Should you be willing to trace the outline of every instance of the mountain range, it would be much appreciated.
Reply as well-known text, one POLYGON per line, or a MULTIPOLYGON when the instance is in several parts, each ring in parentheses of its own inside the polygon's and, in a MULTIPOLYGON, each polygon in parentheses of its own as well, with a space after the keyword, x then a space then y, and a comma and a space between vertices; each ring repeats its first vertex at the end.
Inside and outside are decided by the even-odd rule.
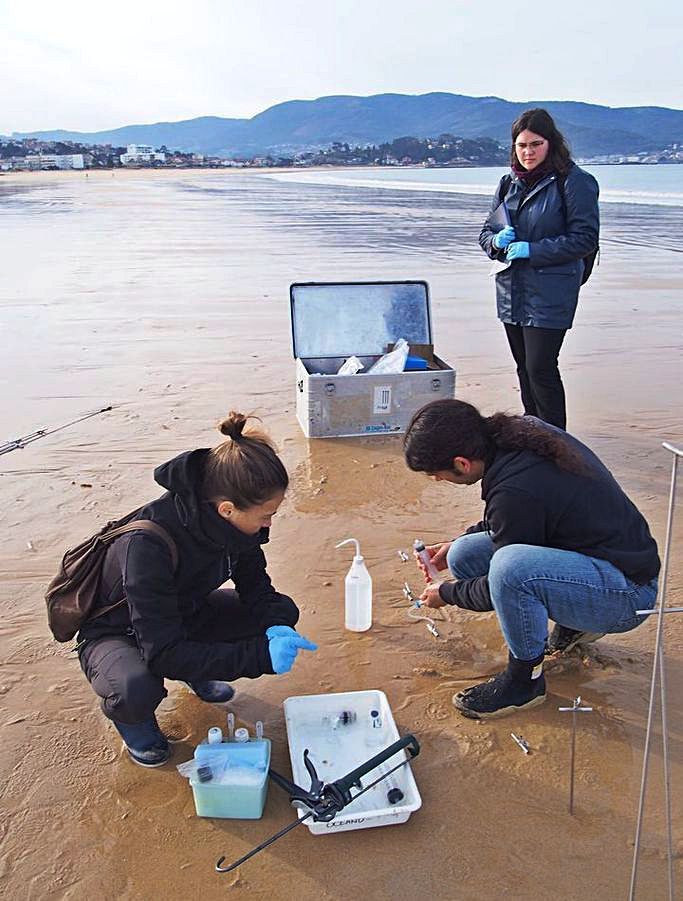
POLYGON ((131 143, 142 143, 177 150, 221 157, 250 156, 269 153, 284 155, 326 146, 336 141, 357 145, 378 144, 403 136, 434 137, 447 133, 466 138, 491 137, 505 145, 509 143, 511 122, 525 109, 540 105, 548 110, 571 145, 573 154, 578 157, 612 154, 628 154, 659 149, 683 141, 683 110, 660 107, 610 107, 572 101, 541 101, 513 102, 495 97, 476 97, 441 92, 418 95, 384 94, 369 96, 329 96, 311 100, 294 100, 277 104, 247 120, 207 116, 182 121, 124 126, 113 130, 87 133, 62 130, 12 134, 16 138, 32 138, 121 146, 131 143))

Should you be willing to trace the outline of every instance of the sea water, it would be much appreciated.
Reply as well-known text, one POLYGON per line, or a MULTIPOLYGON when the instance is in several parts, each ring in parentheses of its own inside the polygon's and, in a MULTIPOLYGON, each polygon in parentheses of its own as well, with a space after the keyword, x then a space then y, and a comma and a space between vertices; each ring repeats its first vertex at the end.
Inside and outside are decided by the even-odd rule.
MULTIPOLYGON (((439 192, 491 196, 503 175, 509 172, 509 167, 435 168, 431 169, 382 167, 362 169, 347 168, 335 170, 297 170, 293 172, 269 173, 267 177, 279 180, 313 184, 426 192, 439 192)), ((587 165, 581 167, 595 176, 599 183, 601 203, 632 203, 683 207, 683 165, 671 164, 643 165, 587 165)))

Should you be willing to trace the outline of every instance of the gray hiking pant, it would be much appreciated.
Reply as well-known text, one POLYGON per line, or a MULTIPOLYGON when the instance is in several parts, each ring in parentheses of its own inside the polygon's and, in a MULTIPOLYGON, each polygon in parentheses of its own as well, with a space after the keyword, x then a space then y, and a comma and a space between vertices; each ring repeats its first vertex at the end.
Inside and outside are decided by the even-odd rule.
MULTIPOLYGON (((163 678, 151 673, 143 659, 131 629, 131 634, 111 636, 87 640, 79 652, 80 665, 92 687, 101 700, 101 709, 108 718, 126 724, 140 723, 151 718, 155 710, 167 694, 163 678)), ((192 631, 191 639, 208 643, 237 641, 263 635, 268 625, 255 616, 251 609, 240 602, 236 592, 229 589, 219 589, 208 596, 196 628, 192 631)), ((299 613, 295 603, 280 595, 275 604, 265 608, 268 618, 275 612, 278 623, 284 620, 293 627, 297 622, 299 613)))

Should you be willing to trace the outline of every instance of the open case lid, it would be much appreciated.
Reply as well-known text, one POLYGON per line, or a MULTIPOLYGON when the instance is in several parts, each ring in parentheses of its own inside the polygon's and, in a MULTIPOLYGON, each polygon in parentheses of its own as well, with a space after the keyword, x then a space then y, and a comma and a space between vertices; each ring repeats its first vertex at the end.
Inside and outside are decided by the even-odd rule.
POLYGON ((290 286, 290 297, 293 349, 294 356, 303 359, 332 357, 373 356, 385 353, 388 345, 403 337, 411 344, 432 344, 432 338, 428 286, 424 280, 398 282, 296 283, 290 286))

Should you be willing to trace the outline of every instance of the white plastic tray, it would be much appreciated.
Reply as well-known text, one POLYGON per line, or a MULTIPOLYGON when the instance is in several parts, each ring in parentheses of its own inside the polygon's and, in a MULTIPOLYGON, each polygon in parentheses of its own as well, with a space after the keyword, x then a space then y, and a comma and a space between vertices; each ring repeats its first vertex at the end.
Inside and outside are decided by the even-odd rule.
MULTIPOLYGON (((321 780, 328 783, 343 776, 397 740, 399 736, 386 695, 378 690, 289 697, 284 703, 287 733, 294 782, 306 789, 310 788, 310 777, 303 762, 303 753, 306 748, 321 780), (345 712, 351 714, 352 722, 345 724, 337 719, 345 712), (381 719, 381 727, 373 728, 373 719, 381 719), (379 712, 379 717, 371 717, 372 710, 379 712)), ((312 834, 323 834, 404 823, 412 812, 420 808, 422 801, 408 763, 355 801, 328 823, 305 820, 312 834), (388 789, 398 787, 405 795, 399 803, 391 805, 387 799, 388 789)), ((363 778, 361 783, 365 786, 408 757, 403 750, 363 778)), ((299 810, 299 818, 306 812, 299 810)))

